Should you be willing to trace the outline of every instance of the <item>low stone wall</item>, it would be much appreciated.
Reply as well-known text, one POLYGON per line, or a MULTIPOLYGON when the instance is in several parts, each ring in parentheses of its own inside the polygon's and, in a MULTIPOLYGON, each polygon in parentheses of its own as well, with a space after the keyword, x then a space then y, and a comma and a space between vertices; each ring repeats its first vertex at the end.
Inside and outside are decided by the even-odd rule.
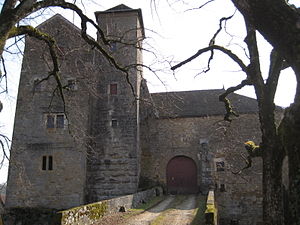
POLYGON ((156 187, 151 189, 140 192, 133 194, 111 199, 89 204, 66 210, 59 212, 62 214, 62 218, 61 225, 82 225, 91 224, 107 214, 115 212, 123 212, 140 204, 148 201, 153 197, 162 195, 163 192, 161 187, 156 187))
POLYGON ((151 189, 150 189, 133 194, 119 197, 94 203, 77 207, 70 209, 58 212, 52 209, 30 208, 13 208, 6 210, 3 216, 3 221, 5 225, 82 225, 91 224, 98 220, 106 214, 112 213, 114 212, 125 211, 138 205, 145 202, 149 201, 153 197, 162 195, 163 191, 161 187, 156 187, 151 189))

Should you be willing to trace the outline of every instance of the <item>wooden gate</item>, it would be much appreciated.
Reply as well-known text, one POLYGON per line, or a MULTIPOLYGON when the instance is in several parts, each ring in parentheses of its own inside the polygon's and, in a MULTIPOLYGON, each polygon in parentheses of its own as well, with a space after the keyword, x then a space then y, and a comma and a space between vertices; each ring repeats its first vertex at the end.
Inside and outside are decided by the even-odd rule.
POLYGON ((176 156, 170 160, 167 166, 166 174, 167 176, 167 185, 168 193, 173 194, 192 194, 197 193, 198 190, 197 185, 197 168, 195 162, 190 158, 183 156, 176 156))

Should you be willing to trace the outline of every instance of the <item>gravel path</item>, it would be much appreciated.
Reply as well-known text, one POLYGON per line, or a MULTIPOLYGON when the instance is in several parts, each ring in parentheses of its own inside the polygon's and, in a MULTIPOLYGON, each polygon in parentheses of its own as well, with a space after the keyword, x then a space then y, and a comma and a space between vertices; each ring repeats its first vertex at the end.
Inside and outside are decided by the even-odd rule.
POLYGON ((189 225, 192 221, 194 217, 194 211, 197 206, 196 202, 197 196, 195 195, 187 195, 185 196, 178 196, 178 198, 174 196, 170 196, 165 200, 159 204, 155 207, 143 213, 131 218, 124 223, 124 225, 149 225, 153 223, 161 225, 189 225))
POLYGON ((143 213, 133 217, 128 220, 124 225, 147 225, 151 224, 151 220, 152 221, 160 215, 163 211, 167 209, 170 204, 174 201, 175 197, 174 196, 170 196, 166 198, 166 199, 156 206, 148 210, 143 213))
POLYGON ((196 196, 194 195, 189 195, 191 196, 186 196, 186 198, 178 205, 173 209, 168 210, 163 216, 161 220, 157 224, 164 225, 170 225, 168 224, 177 225, 190 225, 194 217, 194 212, 197 206, 196 200, 196 196))
POLYGON ((179 196, 169 196, 164 200, 157 205, 150 209, 142 213, 130 217, 130 213, 118 213, 108 215, 102 218, 99 222, 93 225, 153 225, 151 224, 160 225, 190 225, 194 217, 194 212, 197 207, 197 195, 184 195, 179 196), (129 217, 123 216, 127 214, 129 217))

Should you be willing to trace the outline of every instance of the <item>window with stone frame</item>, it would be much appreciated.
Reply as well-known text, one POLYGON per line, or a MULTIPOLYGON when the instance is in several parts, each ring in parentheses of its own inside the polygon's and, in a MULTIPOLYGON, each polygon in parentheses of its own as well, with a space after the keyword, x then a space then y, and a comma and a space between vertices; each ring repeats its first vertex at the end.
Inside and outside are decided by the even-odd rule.
POLYGON ((112 95, 117 95, 118 93, 118 87, 117 83, 111 83, 109 86, 109 94, 112 95))
POLYGON ((42 170, 51 170, 49 171, 53 170, 53 156, 51 155, 47 156, 43 156, 42 159, 42 170))
POLYGON ((118 120, 116 119, 112 119, 111 122, 111 127, 113 127, 114 128, 118 126, 118 120))
POLYGON ((66 120, 65 115, 64 113, 51 113, 46 115, 46 128, 49 129, 55 129, 55 128, 59 129, 63 129, 65 128, 65 124, 66 120))

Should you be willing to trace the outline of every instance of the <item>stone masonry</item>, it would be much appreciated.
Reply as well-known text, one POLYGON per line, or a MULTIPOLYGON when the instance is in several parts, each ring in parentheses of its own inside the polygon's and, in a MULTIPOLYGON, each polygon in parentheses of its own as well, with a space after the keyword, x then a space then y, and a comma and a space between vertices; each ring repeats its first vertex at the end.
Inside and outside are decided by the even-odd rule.
POLYGON ((260 143, 260 136, 257 104, 254 99, 235 94, 229 96, 234 108, 241 115, 230 123, 223 120, 225 110, 223 104, 218 101, 218 96, 225 90, 209 90, 162 93, 149 93, 146 82, 143 78, 141 65, 142 61, 142 41, 145 36, 141 10, 120 5, 108 10, 95 13, 97 21, 103 32, 110 41, 110 46, 104 45, 98 36, 98 41, 116 61, 120 65, 129 69, 128 76, 113 66, 101 53, 87 45, 80 36, 81 30, 58 14, 54 16, 37 27, 54 37, 57 43, 61 74, 60 79, 64 89, 65 104, 56 88, 57 82, 53 77, 47 78, 52 66, 52 62, 45 44, 27 36, 18 96, 8 181, 6 209, 11 211, 15 208, 46 208, 56 210, 65 209, 110 198, 131 194, 159 185, 163 187, 165 193, 177 194, 196 193, 206 194, 210 190, 215 190, 220 214, 220 224, 259 225, 262 217, 261 160, 255 159, 251 168, 235 175, 245 164, 244 142, 250 140, 260 143))

